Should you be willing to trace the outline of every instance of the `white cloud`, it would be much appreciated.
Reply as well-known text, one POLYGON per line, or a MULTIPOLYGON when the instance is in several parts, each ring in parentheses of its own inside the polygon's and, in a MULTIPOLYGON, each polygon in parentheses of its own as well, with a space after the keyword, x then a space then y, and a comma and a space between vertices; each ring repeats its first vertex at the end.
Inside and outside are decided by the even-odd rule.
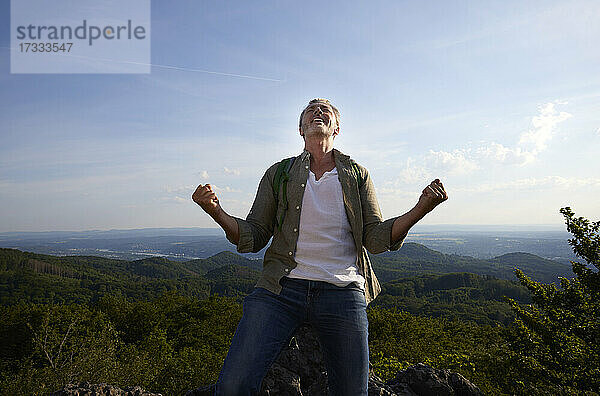
MULTIPOLYGON (((177 194, 186 193, 192 194, 195 190, 197 186, 195 185, 184 185, 175 187, 169 186, 165 186, 164 191, 170 194, 173 193, 177 194)), ((242 190, 232 188, 228 186, 222 187, 216 186, 218 185, 211 184, 211 188, 216 192, 231 192, 238 193, 242 190)))
POLYGON ((413 165, 415 160, 410 157, 406 161, 405 165, 398 173, 397 179, 392 183, 397 186, 399 183, 410 184, 430 179, 431 174, 428 170, 421 166, 417 165, 413 165))
POLYGON ((214 192, 240 193, 241 191, 242 190, 230 188, 229 186, 221 187, 214 185, 210 184, 214 192))
POLYGON ((183 186, 179 186, 173 187, 169 186, 165 186, 164 189, 167 193, 177 193, 188 192, 193 193, 196 187, 197 186, 191 185, 185 185, 183 186))
POLYGON ((472 160, 468 158, 470 154, 470 150, 456 149, 451 152, 430 150, 428 155, 426 157, 426 161, 432 164, 436 168, 441 168, 445 170, 450 174, 466 174, 478 169, 478 165, 472 160))
MULTIPOLYGON (((396 189, 406 185, 410 185, 430 179, 433 173, 449 176, 470 174, 475 171, 489 169, 492 164, 500 164, 524 166, 535 161, 539 153, 545 150, 554 135, 558 124, 570 118, 571 114, 556 109, 556 105, 565 105, 565 101, 556 101, 543 104, 538 107, 539 113, 531 118, 531 128, 521 134, 515 144, 507 146, 497 142, 484 142, 477 144, 469 144, 464 148, 458 148, 451 151, 437 150, 431 150, 426 154, 416 158, 410 157, 396 170, 395 179, 387 181, 384 186, 388 189, 396 189)), ((504 188, 510 188, 529 183, 528 178, 512 182, 504 188)), ((544 184, 548 184, 552 180, 557 185, 561 185, 558 178, 545 180, 544 184)), ((480 188, 489 190, 494 186, 480 188)), ((535 179, 538 184, 542 181, 535 179)))
POLYGON ((550 177, 550 182, 557 186, 563 188, 582 187, 589 186, 600 187, 600 178, 566 178, 558 176, 550 177))
POLYGON ((236 169, 229 169, 226 167, 224 167, 224 170, 225 174, 239 176, 240 174, 240 170, 236 169))
MULTIPOLYGON (((532 127, 528 131, 524 132, 520 135, 519 140, 514 147, 508 147, 500 143, 494 142, 483 143, 473 151, 474 155, 470 158, 465 156, 465 160, 469 160, 475 164, 479 164, 486 159, 496 163, 522 166, 534 162, 540 152, 544 151, 553 137, 558 124, 572 117, 570 113, 557 111, 555 104, 563 105, 567 103, 563 101, 555 101, 538 106, 539 114, 532 117, 531 123, 532 127)), ((462 150, 466 155, 470 150, 462 150)))
POLYGON ((205 180, 209 178, 209 175, 207 171, 205 170, 201 171, 200 174, 201 178, 205 180))
POLYGON ((558 112, 555 107, 556 104, 564 105, 568 103, 563 101, 555 101, 538 106, 539 114, 533 117, 531 122, 532 126, 528 131, 521 134, 517 145, 513 148, 505 146, 499 143, 492 142, 479 147, 476 151, 478 155, 500 163, 510 164, 525 165, 534 161, 539 153, 546 149, 549 142, 553 137, 555 132, 556 127, 559 123, 568 119, 573 116, 565 111, 558 112))
POLYGON ((600 135, 600 127, 596 130, 596 134, 600 135))
POLYGON ((491 142, 492 143, 484 144, 475 150, 476 154, 481 158, 490 159, 495 162, 509 164, 525 165, 526 164, 534 161, 536 156, 534 152, 524 150, 519 147, 513 148, 506 147, 499 143, 491 142))
POLYGON ((162 202, 171 203, 184 204, 193 203, 190 196, 190 198, 185 198, 178 195, 173 195, 175 196, 171 196, 159 198, 158 197, 157 201, 162 202))
MULTIPOLYGON (((532 124, 533 128, 521 135, 519 142, 519 146, 524 146, 531 149, 535 153, 546 149, 548 141, 551 140, 554 134, 555 127, 560 123, 572 117, 572 115, 564 111, 558 112, 555 108, 555 103, 550 102, 540 106, 539 107, 540 114, 532 118, 532 124)), ((560 104, 565 104, 565 102, 556 102, 560 104)))
POLYGON ((600 187, 600 178, 567 178, 560 176, 547 176, 540 178, 526 178, 497 183, 485 183, 473 187, 463 188, 455 188, 454 191, 459 192, 472 192, 485 193, 494 191, 509 190, 525 190, 549 188, 569 189, 587 187, 600 187))
POLYGON ((181 203, 187 203, 191 202, 191 199, 188 198, 188 199, 178 196, 176 196, 172 199, 176 202, 181 203))
POLYGON ((377 196, 385 197, 386 196, 392 196, 397 199, 404 199, 408 198, 412 199, 417 198, 421 195, 420 191, 411 191, 406 189, 400 188, 383 187, 379 188, 375 188, 377 196))

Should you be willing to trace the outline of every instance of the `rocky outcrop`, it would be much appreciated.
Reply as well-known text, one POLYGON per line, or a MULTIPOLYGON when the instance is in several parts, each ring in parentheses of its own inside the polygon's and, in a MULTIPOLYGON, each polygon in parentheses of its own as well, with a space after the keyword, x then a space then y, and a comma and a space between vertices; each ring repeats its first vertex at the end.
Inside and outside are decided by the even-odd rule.
MULTIPOLYGON (((327 395, 327 374, 318 339, 312 329, 305 325, 300 328, 288 346, 280 355, 263 380, 260 395, 265 396, 318 396, 327 395)), ((479 388, 470 382, 462 375, 445 370, 436 369, 420 363, 398 372, 394 378, 385 382, 370 372, 369 382, 369 396, 479 396, 483 395, 479 388)), ((214 385, 210 385, 187 392, 186 396, 212 396, 214 385)))
MULTIPOLYGON (((328 395, 327 374, 318 339, 310 326, 305 325, 301 327, 292 339, 289 345, 280 355, 263 380, 260 396, 321 396, 328 395)), ((398 372, 394 378, 385 382, 370 372, 369 381, 369 396, 479 396, 484 395, 478 388, 461 375, 447 370, 436 369, 420 363, 398 372)), ((159 394, 147 392, 137 386, 121 389, 111 385, 82 383, 67 385, 59 391, 53 393, 49 396, 162 396, 159 394)), ((214 384, 187 392, 185 396, 213 396, 214 384)))
POLYGON ((400 392, 407 387, 416 395, 426 395, 449 396, 455 395, 459 396, 464 395, 483 395, 479 388, 470 382, 460 374, 451 372, 447 370, 434 369, 424 364, 420 363, 397 373, 395 377, 385 383, 399 395, 404 395, 400 392))
POLYGON ((110 385, 102 383, 100 384, 92 384, 85 382, 84 383, 74 384, 68 384, 62 389, 49 395, 50 396, 127 396, 163 396, 160 394, 147 392, 138 386, 130 387, 123 389, 110 385))

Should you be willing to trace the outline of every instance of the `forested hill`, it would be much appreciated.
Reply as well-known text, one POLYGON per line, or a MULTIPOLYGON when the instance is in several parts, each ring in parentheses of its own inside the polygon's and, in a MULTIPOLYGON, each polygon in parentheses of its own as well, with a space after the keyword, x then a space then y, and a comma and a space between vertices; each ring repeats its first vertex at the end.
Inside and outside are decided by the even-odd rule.
MULTIPOLYGON (((0 249, 0 305, 10 305, 26 301, 39 303, 86 302, 95 301, 103 295, 120 295, 132 300, 146 300, 158 297, 170 289, 191 297, 205 298, 212 294, 228 295, 240 298, 251 291, 259 276, 262 265, 261 260, 251 260, 230 252, 222 252, 209 258, 181 262, 155 257, 132 261, 82 256, 66 256, 62 257, 38 254, 11 249, 0 249)), ((524 253, 512 253, 489 260, 482 260, 469 257, 443 254, 414 243, 407 243, 398 252, 389 252, 372 257, 375 272, 383 286, 384 292, 377 302, 388 306, 402 304, 413 308, 412 312, 420 312, 427 308, 432 315, 437 315, 429 304, 461 304, 479 294, 466 288, 481 290, 494 288, 490 280, 453 285, 460 275, 441 277, 434 289, 427 290, 428 295, 419 295, 417 291, 410 293, 398 293, 398 283, 408 278, 432 274, 469 273, 516 281, 513 272, 514 267, 520 268, 535 279, 547 282, 556 281, 558 276, 572 277, 570 269, 565 265, 524 253), (447 289, 463 289, 450 293, 447 289), (384 293, 394 297, 383 297, 384 293)), ((492 292, 485 292, 486 299, 499 300, 492 292)), ((500 289, 510 291, 513 286, 504 283, 500 289)))
POLYGON ((440 273, 467 272, 482 275, 490 275, 500 279, 516 280, 513 269, 518 268, 535 280, 547 283, 559 283, 558 276, 570 278, 574 276, 570 265, 564 264, 527 253, 510 253, 488 260, 437 252, 417 243, 405 243, 400 250, 371 256, 374 269, 380 281, 385 282, 402 277, 409 277, 427 273, 440 273))
POLYGON ((259 275, 260 261, 250 260, 230 252, 223 252, 206 259, 191 260, 183 263, 159 257, 154 257, 132 261, 128 261, 86 256, 66 256, 62 257, 38 254, 11 249, 0 249, 0 305, 10 305, 22 302, 51 303, 75 302, 79 303, 94 301, 104 295, 124 296, 130 300, 148 300, 158 297, 167 291, 174 290, 191 297, 205 298, 216 293, 234 296, 248 293, 253 287, 259 275), (227 266, 243 272, 243 276, 238 276, 222 271, 227 266))

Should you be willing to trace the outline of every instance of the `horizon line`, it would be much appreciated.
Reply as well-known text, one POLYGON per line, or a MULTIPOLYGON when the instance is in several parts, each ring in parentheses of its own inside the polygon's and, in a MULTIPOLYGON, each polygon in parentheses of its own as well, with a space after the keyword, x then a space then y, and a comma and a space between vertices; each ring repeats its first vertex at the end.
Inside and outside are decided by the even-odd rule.
MULTIPOLYGON (((77 230, 69 229, 60 230, 60 229, 33 231, 22 230, 18 231, 0 231, 0 235, 5 234, 30 233, 36 233, 69 232, 73 233, 84 232, 111 232, 125 231, 160 230, 207 230, 224 231, 219 227, 154 227, 132 228, 112 228, 106 229, 94 228, 77 230)), ((440 223, 438 224, 417 224, 413 226, 412 231, 416 228, 442 227, 445 228, 453 227, 462 228, 468 227, 469 228, 509 227, 520 228, 526 227, 555 228, 562 228, 566 231, 564 224, 546 223, 511 224, 467 224, 445 223, 440 223)))

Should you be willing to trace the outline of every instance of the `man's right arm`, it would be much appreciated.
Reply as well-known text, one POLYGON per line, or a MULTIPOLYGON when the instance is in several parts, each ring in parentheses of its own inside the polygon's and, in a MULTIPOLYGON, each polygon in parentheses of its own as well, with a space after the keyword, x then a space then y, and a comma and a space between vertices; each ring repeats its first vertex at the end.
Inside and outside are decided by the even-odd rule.
POLYGON ((228 214, 223 210, 221 208, 221 212, 217 216, 213 218, 221 227, 225 231, 227 239, 232 243, 238 246, 240 237, 239 227, 237 222, 234 217, 228 214))
POLYGON ((238 224, 235 219, 224 211, 220 205, 216 194, 213 192, 210 184, 199 185, 192 196, 192 200, 202 207, 203 210, 212 217, 214 221, 218 223, 225 232, 228 240, 233 244, 238 245, 240 236, 238 224))
POLYGON ((273 234, 273 229, 277 208, 277 204, 274 199, 272 182, 278 163, 266 171, 260 182, 253 205, 246 219, 237 218, 226 213, 221 207, 216 196, 212 190, 206 192, 206 186, 210 189, 210 185, 202 186, 198 187, 192 198, 198 204, 223 228, 229 241, 237 245, 237 251, 241 253, 260 251, 268 242, 273 234))

